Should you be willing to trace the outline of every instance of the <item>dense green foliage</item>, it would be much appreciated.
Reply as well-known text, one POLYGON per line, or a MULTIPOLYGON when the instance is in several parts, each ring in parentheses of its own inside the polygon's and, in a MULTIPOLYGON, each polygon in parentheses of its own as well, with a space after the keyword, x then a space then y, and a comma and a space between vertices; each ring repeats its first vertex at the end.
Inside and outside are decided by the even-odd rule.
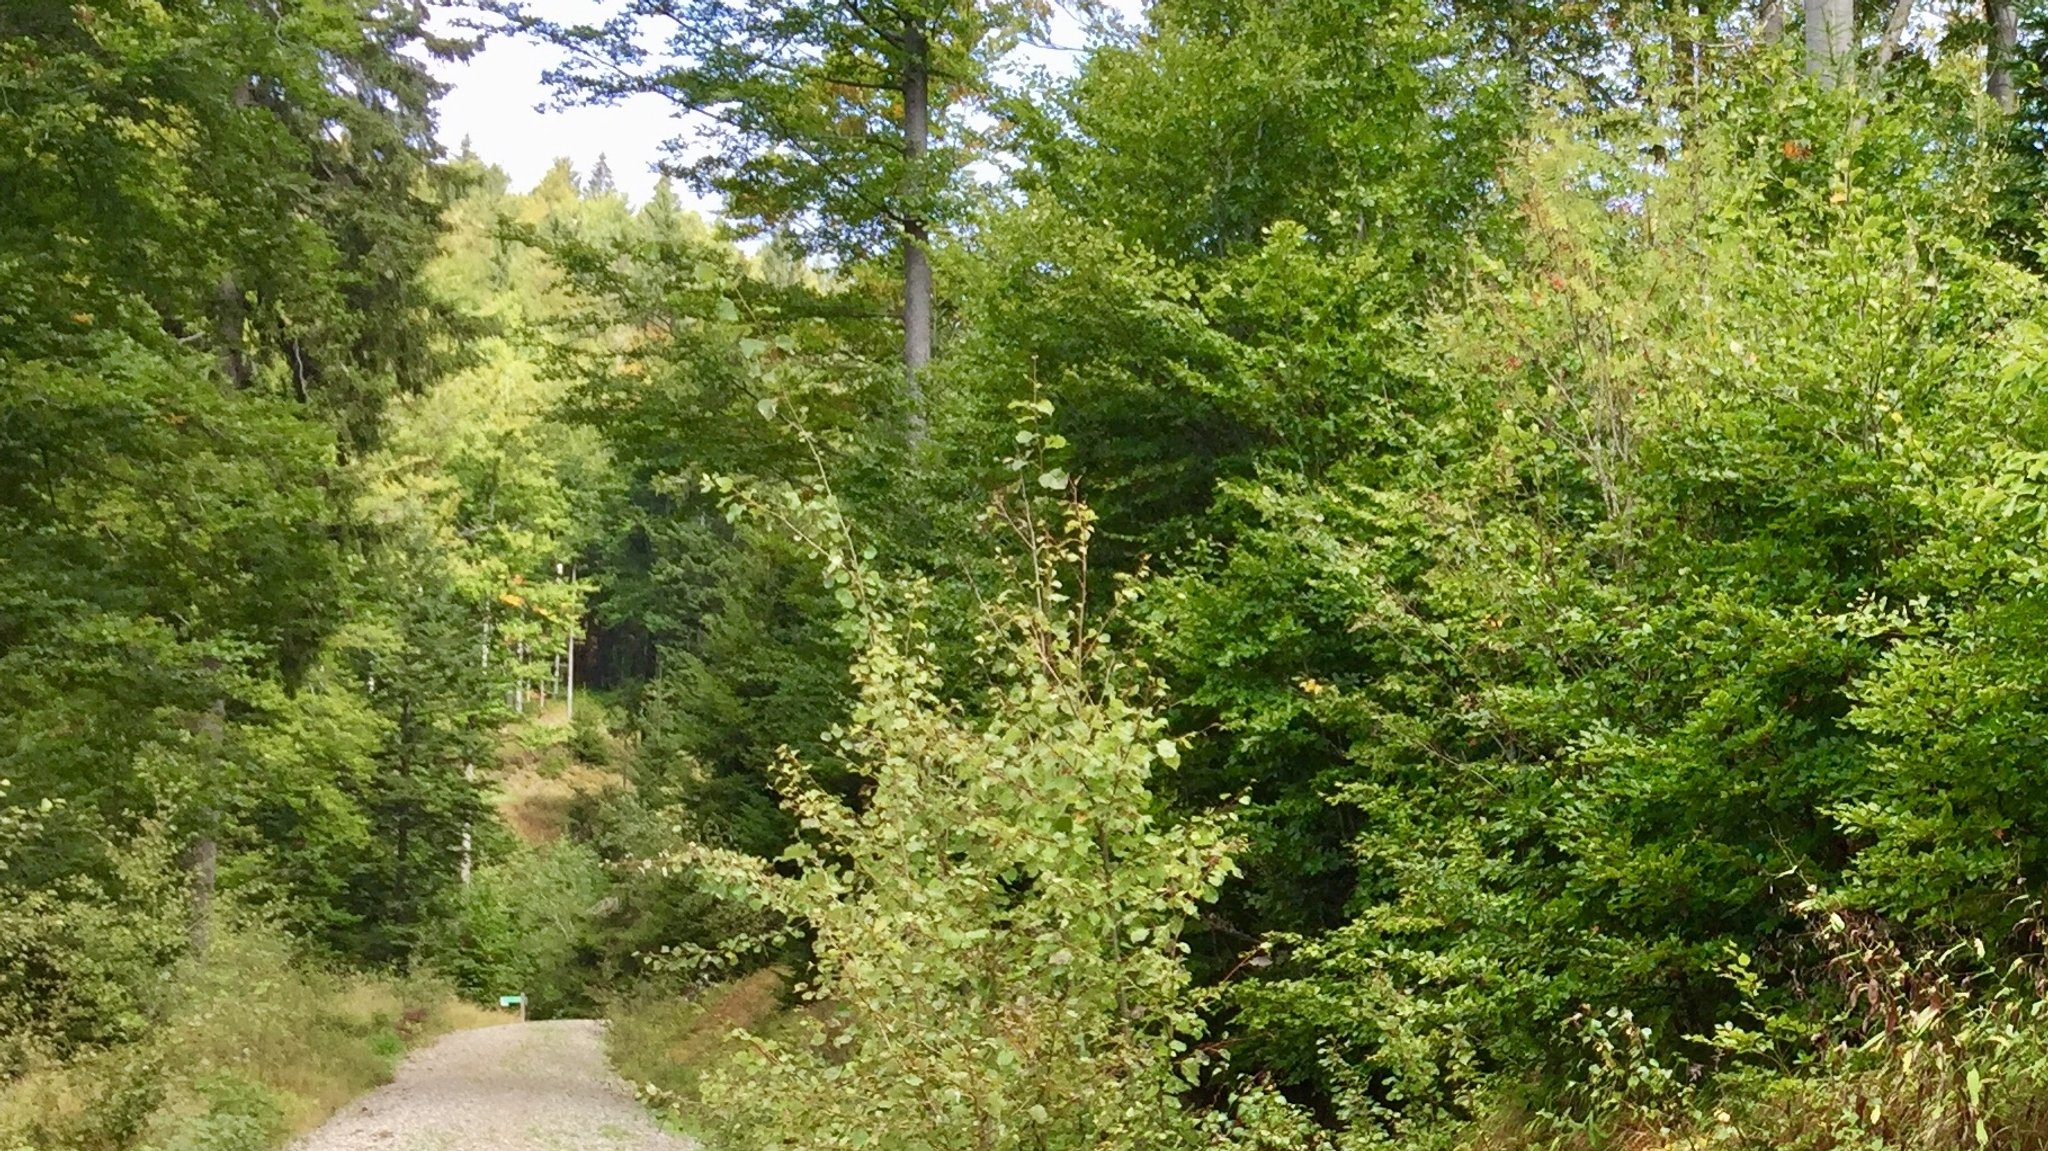
POLYGON ((408 830, 426 808, 453 819, 474 805, 451 793, 407 794, 388 785, 451 753, 430 732, 462 723, 435 668, 406 663, 391 693, 365 686, 380 658, 432 645, 432 599, 416 600, 416 566, 358 530, 346 463, 374 441, 381 407, 432 371, 444 325, 420 274, 438 242, 439 192, 427 117, 435 86, 411 50, 427 42, 410 7, 347 2, 298 9, 278 25, 236 5, 11 5, 0 21, 0 86, 6 94, 0 333, 0 529, 10 541, 0 575, 0 693, 7 701, 0 770, 34 818, 10 833, 0 885, 18 923, 0 956, 0 1069, 137 1036, 152 1023, 147 1002, 159 968, 208 942, 215 884, 286 904, 318 942, 367 955, 390 952, 435 886, 406 876, 408 830))
POLYGON ((790 1011, 685 1075, 695 1125, 735 1145, 957 1147, 1616 1145, 2038 1146, 2048 1139, 2041 904, 2048 877, 2042 512, 2048 457, 2035 16, 2002 48, 2003 8, 1859 13, 1854 60, 1818 61, 1772 27, 1774 8, 1155 0, 1133 31, 1105 22, 1065 75, 1021 75, 1005 55, 1049 15, 1041 4, 616 3, 588 29, 489 4, 510 25, 582 53, 557 88, 595 103, 649 90, 714 119, 717 148, 681 173, 728 198, 731 233, 682 210, 666 182, 641 206, 563 163, 524 193, 478 158, 433 147, 431 39, 410 5, 11 4, 0 21, 0 996, 0 1081, 74 1075, 131 1122, 98 1145, 147 1143, 163 1105, 257 1146, 283 1128, 239 1079, 167 1088, 148 1060, 179 1024, 163 976, 206 983, 260 946, 266 967, 436 970, 476 999, 523 990, 541 1016, 624 1010, 636 1067, 697 1016, 678 997, 735 978, 756 1024, 772 964, 797 988, 790 1011), (925 255, 938 305, 929 365, 906 334, 925 255))
POLYGON ((1179 755, 1134 679, 1071 590, 1088 553, 1089 514, 1036 501, 1031 477, 1022 477, 993 515, 1021 536, 1020 591, 990 599, 978 641, 993 682, 981 707, 949 703, 932 661, 919 587, 893 588, 846 548, 845 523, 830 498, 795 505, 793 530, 826 550, 830 579, 855 605, 857 703, 826 738, 865 783, 858 809, 826 791, 794 756, 779 765, 786 802, 806 833, 780 857, 795 873, 739 851, 698 847, 678 856, 709 884, 809 931, 815 973, 801 993, 818 1008, 793 1037, 755 1041, 702 1094, 731 1140, 833 1147, 1182 1146, 1190 1137, 1177 1094, 1196 1082, 1202 1061, 1188 1045, 1200 1035, 1181 958, 1181 932, 1233 869, 1227 828, 1208 818, 1162 824, 1152 808, 1150 780, 1179 755))

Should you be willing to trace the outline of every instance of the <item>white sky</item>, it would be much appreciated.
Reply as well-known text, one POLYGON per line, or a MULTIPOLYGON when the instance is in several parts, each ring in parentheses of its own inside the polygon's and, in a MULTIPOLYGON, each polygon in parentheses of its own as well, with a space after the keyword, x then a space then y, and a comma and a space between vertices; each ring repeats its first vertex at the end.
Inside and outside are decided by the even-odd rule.
MULTIPOLYGON (((646 201, 658 177, 653 168, 663 142, 684 132, 667 103, 651 95, 613 105, 543 112, 536 109, 549 98, 540 75, 558 59, 553 49, 522 40, 495 37, 467 62, 435 64, 435 72, 452 87, 440 102, 438 136, 453 154, 466 138, 477 155, 507 171, 514 191, 532 188, 556 158, 567 157, 579 174, 587 174, 604 154, 620 189, 636 204, 646 201)), ((1051 38, 1055 48, 1028 47, 1016 54, 1019 67, 1042 66, 1058 74, 1072 69, 1086 37, 1078 24, 1065 13, 1057 17, 1051 38)), ((596 22, 610 6, 602 0, 535 0, 534 10, 550 18, 567 22, 596 22)), ((1128 15, 1137 13, 1141 0, 1112 0, 1110 7, 1128 15)), ((677 188, 688 202, 688 190, 677 188)))

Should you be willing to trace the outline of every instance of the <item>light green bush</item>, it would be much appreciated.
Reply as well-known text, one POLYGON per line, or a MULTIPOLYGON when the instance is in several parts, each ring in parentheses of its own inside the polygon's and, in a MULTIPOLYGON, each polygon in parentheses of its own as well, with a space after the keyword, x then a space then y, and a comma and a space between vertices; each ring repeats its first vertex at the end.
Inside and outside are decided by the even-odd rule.
POLYGON ((594 1013, 593 984, 599 975, 591 952, 600 933, 597 919, 611 884, 604 864, 589 846, 567 839, 540 846, 517 845, 505 858, 477 869, 469 887, 459 894, 449 917, 432 925, 422 947, 422 960, 451 978, 460 991, 475 1002, 490 1003, 503 994, 527 994, 531 1018, 585 1016, 594 1013))
MULTIPOLYGON (((934 669, 918 583, 892 585, 865 569, 851 550, 826 555, 828 576, 848 607, 860 642, 852 676, 860 691, 848 724, 829 739, 864 783, 858 807, 819 787, 792 754, 780 764, 781 792, 804 833, 776 865, 730 850, 692 847, 673 862, 698 869, 711 887, 802 924, 811 937, 815 965, 789 1038, 755 1034, 701 1085, 712 1119, 738 1144, 796 1148, 1180 1147, 1200 1138, 1178 1096, 1199 1081, 1203 1059, 1191 1046, 1201 1032, 1184 965, 1183 929, 1229 874, 1236 845, 1224 820, 1204 816, 1173 823, 1158 818, 1154 781, 1179 759, 1151 705, 1152 687, 1071 599, 1091 523, 1085 507, 1045 508, 1024 487, 990 522, 1017 527, 1024 551, 1013 590, 989 603, 979 651, 992 685, 981 698, 948 698, 934 669)), ((837 510, 821 502, 801 507, 799 528, 813 539, 844 539, 837 510)))

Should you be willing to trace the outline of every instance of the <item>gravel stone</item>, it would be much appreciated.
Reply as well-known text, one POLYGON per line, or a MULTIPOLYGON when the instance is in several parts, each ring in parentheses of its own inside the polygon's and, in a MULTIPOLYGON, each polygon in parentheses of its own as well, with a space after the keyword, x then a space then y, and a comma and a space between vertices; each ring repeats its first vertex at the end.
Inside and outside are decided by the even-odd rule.
POLYGON ((661 1130, 609 1067, 604 1057, 602 1023, 588 1020, 558 1020, 491 1027, 452 1033, 406 1059, 391 1083, 348 1105, 324 1126, 292 1145, 291 1151, 700 1151, 695 1141, 661 1130))

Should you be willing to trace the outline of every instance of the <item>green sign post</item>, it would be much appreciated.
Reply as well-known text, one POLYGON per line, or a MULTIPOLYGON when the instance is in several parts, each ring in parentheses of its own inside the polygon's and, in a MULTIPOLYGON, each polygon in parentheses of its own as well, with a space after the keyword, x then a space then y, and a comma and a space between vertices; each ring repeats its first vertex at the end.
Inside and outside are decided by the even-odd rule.
POLYGON ((526 1021, 526 998, 523 993, 515 995, 500 995, 499 1000, 501 1007, 510 1007, 516 1005, 520 1008, 520 1022, 526 1021))

